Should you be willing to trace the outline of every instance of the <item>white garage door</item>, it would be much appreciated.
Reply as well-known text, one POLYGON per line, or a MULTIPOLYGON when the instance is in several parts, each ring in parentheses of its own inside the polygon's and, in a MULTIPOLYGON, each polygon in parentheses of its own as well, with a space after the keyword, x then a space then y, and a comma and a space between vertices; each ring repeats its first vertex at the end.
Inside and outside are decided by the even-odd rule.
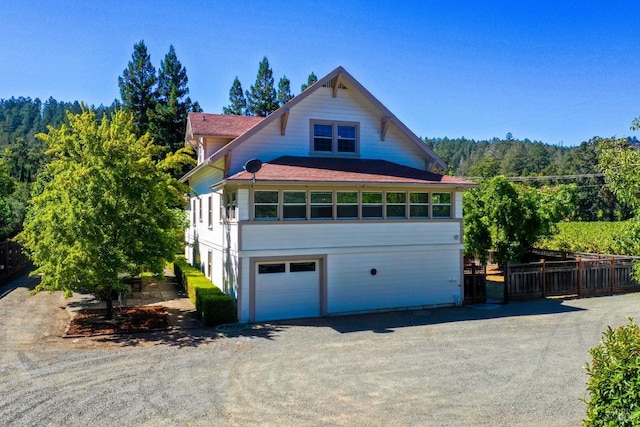
POLYGON ((320 317, 320 277, 318 260, 297 260, 293 261, 287 261, 256 263, 255 278, 255 320, 257 321, 313 317, 320 317))

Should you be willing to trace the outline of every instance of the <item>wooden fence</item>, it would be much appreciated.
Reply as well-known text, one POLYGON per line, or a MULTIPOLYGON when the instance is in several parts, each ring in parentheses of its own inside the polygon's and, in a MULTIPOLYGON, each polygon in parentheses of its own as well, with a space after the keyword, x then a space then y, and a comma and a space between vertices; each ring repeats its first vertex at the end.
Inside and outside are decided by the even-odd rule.
POLYGON ((558 261, 544 261, 522 264, 508 264, 505 269, 505 299, 522 299, 552 296, 576 295, 583 296, 623 292, 640 290, 639 284, 631 278, 632 267, 635 258, 627 257, 611 256, 604 258, 581 259, 558 261))
POLYGON ((4 281, 30 264, 30 261, 24 253, 21 246, 17 243, 10 241, 0 242, 0 281, 4 281))

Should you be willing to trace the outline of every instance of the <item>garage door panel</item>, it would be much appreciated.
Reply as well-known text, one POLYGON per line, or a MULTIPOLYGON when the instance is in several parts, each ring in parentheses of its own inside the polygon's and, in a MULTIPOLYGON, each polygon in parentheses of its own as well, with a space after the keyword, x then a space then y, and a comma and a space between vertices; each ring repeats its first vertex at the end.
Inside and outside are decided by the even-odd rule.
POLYGON ((286 261, 279 263, 258 263, 256 269, 255 308, 255 321, 286 319, 306 317, 316 317, 320 315, 320 287, 318 261, 314 260, 310 261, 286 261), (283 265, 285 266, 284 272, 279 272, 283 265))

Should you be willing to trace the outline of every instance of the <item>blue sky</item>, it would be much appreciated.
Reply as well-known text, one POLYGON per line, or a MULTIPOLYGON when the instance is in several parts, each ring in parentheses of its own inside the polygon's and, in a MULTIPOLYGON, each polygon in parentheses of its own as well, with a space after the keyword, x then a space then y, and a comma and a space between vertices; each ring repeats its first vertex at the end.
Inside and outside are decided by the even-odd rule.
POLYGON ((0 98, 27 96, 44 100, 51 96, 60 101, 83 100, 90 104, 109 104, 119 96, 117 81, 130 60, 134 44, 144 39, 156 69, 172 43, 190 78, 191 99, 198 101, 206 112, 219 113, 228 102, 228 92, 236 74, 246 90, 254 82, 260 60, 267 55, 277 81, 285 73, 296 93, 311 71, 321 77, 341 64, 419 136, 483 138, 513 136, 554 144, 575 145, 594 136, 639 136, 628 129, 633 118, 640 115, 640 37, 636 36, 640 2, 634 1, 403 1, 226 1, 86 1, 4 0, 0 13, 0 98))

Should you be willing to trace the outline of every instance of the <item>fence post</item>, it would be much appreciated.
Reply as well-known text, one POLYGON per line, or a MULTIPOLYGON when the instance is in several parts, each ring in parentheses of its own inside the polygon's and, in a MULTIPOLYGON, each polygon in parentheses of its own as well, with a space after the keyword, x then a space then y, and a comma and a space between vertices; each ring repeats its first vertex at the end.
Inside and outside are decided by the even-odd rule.
POLYGON ((505 303, 509 302, 509 263, 508 261, 505 265, 504 270, 504 282, 503 280, 504 286, 504 291, 503 293, 504 297, 504 301, 505 303))
POLYGON ((541 259, 540 261, 542 265, 541 267, 542 271, 542 297, 545 298, 546 296, 546 270, 545 259, 541 259))
POLYGON ((614 292, 615 286, 615 257, 613 256, 612 255, 610 259, 611 265, 611 294, 615 293, 614 292))
POLYGON ((577 273, 578 277, 577 278, 578 296, 581 296, 582 290, 582 261, 580 257, 576 258, 577 264, 577 273))
POLYGON ((471 262, 472 276, 472 304, 476 304, 476 267, 475 262, 471 262))

